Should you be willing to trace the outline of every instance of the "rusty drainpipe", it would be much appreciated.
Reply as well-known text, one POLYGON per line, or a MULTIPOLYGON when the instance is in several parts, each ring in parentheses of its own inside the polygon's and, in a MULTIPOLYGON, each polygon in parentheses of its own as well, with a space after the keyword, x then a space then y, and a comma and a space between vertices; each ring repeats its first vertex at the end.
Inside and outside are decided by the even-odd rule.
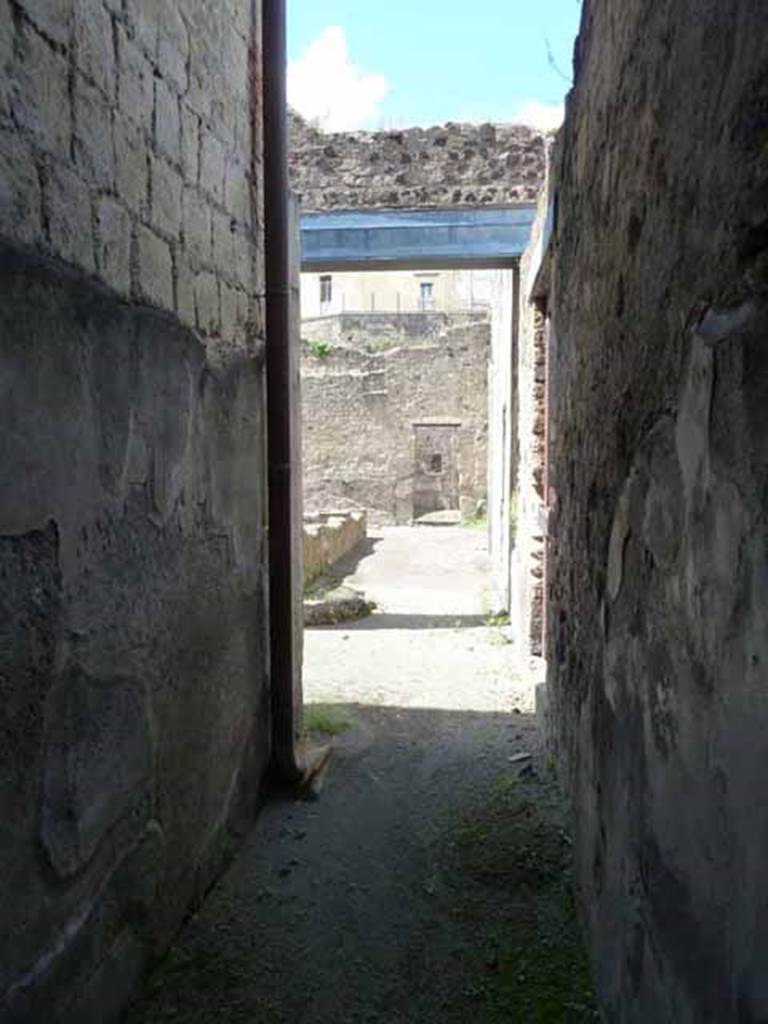
POLYGON ((294 567, 292 559, 292 533, 299 526, 293 522, 291 453, 292 449, 290 331, 290 291, 287 143, 286 55, 286 23, 285 0, 262 0, 262 44, 264 223, 266 301, 266 339, 269 583, 272 768, 281 780, 295 785, 305 774, 296 752, 296 727, 293 692, 295 667, 293 615, 294 567))

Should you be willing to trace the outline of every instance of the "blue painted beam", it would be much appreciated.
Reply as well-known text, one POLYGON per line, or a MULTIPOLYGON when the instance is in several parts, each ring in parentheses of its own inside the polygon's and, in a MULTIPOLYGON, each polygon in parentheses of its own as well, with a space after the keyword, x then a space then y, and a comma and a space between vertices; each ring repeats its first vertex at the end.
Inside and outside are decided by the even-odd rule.
POLYGON ((475 209, 338 211, 301 214, 302 271, 313 272, 356 270, 488 268, 513 267, 526 248, 535 214, 535 205, 527 204, 511 208, 479 208, 475 209))

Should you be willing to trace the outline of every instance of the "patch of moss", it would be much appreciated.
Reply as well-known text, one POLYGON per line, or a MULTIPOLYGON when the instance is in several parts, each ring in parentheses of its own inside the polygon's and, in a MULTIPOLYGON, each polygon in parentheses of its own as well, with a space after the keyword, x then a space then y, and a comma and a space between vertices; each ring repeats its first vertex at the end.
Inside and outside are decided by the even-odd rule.
POLYGON ((587 960, 581 940, 571 888, 570 842, 560 826, 555 783, 534 775, 530 781, 513 772, 493 777, 488 795, 454 825, 441 858, 453 914, 471 925, 478 943, 473 963, 467 965, 471 981, 464 996, 472 1003, 474 1019, 489 1024, 523 1020, 527 1024, 583 1024, 599 1020, 587 960))
POLYGON ((339 735, 348 730, 353 723, 340 706, 331 704, 309 704, 304 706, 302 729, 305 739, 314 736, 332 736, 339 735))
POLYGON ((488 528, 488 522, 486 514, 479 516, 469 516, 462 519, 460 525, 465 528, 471 529, 484 530, 488 528))
POLYGON ((309 577, 305 576, 304 589, 304 595, 309 598, 316 599, 324 598, 328 592, 338 586, 338 579, 327 577, 325 568, 319 570, 309 577))
POLYGON ((493 1023, 518 1019, 534 1024, 585 1024, 599 1019, 594 997, 588 962, 580 938, 571 892, 567 885, 560 884, 540 890, 536 915, 517 929, 517 934, 502 934, 498 936, 494 955, 490 960, 489 976, 485 989, 486 1019, 493 1023))

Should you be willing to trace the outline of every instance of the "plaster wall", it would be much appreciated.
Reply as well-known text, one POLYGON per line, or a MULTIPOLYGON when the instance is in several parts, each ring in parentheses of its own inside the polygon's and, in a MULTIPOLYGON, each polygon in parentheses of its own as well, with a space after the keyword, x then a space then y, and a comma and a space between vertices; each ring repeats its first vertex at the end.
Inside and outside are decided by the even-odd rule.
POLYGON ((488 411, 489 433, 488 468, 488 538, 491 567, 492 602, 494 611, 509 611, 511 596, 510 566, 513 535, 512 525, 516 482, 517 437, 515 432, 517 397, 515 366, 516 346, 515 301, 518 270, 494 270, 491 315, 491 355, 488 380, 488 411))
POLYGON ((422 284, 431 284, 430 304, 425 308, 449 312, 490 307, 495 271, 469 269, 441 271, 384 271, 340 272, 327 275, 304 273, 301 279, 302 315, 304 319, 350 312, 415 312, 423 309, 422 284), (323 276, 331 276, 331 301, 323 301, 320 281, 323 276))
POLYGON ((553 313, 551 567, 548 659, 555 740, 573 802, 576 862, 596 977, 609 1014, 626 1023, 723 1024, 768 1019, 765 953, 768 943, 768 805, 763 798, 768 728, 768 581, 766 574, 768 467, 768 314, 766 152, 768 53, 764 5, 758 0, 691 6, 667 0, 590 0, 585 3, 558 169, 558 227, 551 301, 553 313))
POLYGON ((260 59, 258 5, 237 1, 148 4, 138 0, 0 0, 0 737, 0 903, 0 1018, 5 1021, 108 1022, 119 1015, 150 958, 163 950, 191 904, 204 893, 236 836, 252 817, 269 745, 264 529, 265 503, 259 105, 251 94, 251 66, 260 59))

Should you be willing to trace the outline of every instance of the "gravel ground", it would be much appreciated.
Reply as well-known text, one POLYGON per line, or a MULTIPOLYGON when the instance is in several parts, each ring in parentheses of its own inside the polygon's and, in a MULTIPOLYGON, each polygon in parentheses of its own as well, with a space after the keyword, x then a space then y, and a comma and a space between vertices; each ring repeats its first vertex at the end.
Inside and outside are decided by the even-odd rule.
POLYGON ((334 751, 318 802, 274 794, 234 863, 188 926, 129 1017, 132 1024, 225 1022, 257 1024, 440 1024, 522 1022, 529 1024, 575 1024, 596 1019, 569 891, 569 843, 563 830, 556 790, 533 715, 533 680, 510 679, 510 644, 491 641, 496 628, 482 625, 485 559, 480 532, 427 529, 387 531, 357 567, 353 580, 380 604, 377 615, 352 627, 314 629, 307 635, 306 682, 309 727, 335 734, 334 751))
POLYGON ((536 671, 520 671, 508 628, 488 625, 488 559, 485 534, 482 530, 457 527, 379 528, 369 540, 364 557, 349 563, 345 584, 362 590, 378 606, 375 614, 357 622, 307 630, 305 637, 304 695, 307 702, 358 702, 378 705, 486 711, 534 711, 536 671))

